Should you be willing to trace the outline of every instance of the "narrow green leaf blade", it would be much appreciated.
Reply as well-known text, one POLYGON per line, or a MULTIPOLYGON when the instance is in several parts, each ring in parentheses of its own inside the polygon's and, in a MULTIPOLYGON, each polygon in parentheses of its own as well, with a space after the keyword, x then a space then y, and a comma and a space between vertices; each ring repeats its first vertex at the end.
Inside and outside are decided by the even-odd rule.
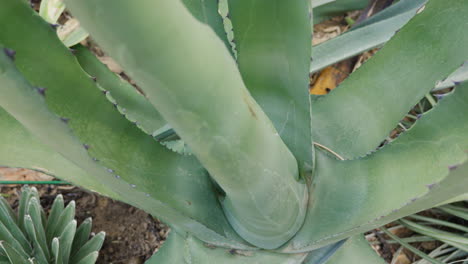
POLYGON ((225 44, 227 49, 231 52, 231 47, 228 40, 224 27, 222 16, 219 14, 218 7, 219 0, 182 0, 183 3, 195 18, 201 22, 206 24, 211 27, 216 34, 225 44))
POLYGON ((37 236, 38 232, 35 228, 35 226, 33 220, 30 215, 25 215, 24 220, 25 229, 30 241, 33 247, 33 255, 36 260, 39 264, 48 264, 48 261, 45 253, 37 236))
POLYGON ((447 5, 445 1, 437 0, 431 0, 422 12, 416 16, 370 60, 354 73, 330 94, 313 102, 313 110, 312 121, 314 125, 313 137, 315 141, 334 151, 346 159, 352 159, 364 156, 370 152, 374 151, 383 140, 412 107, 431 90, 435 87, 437 81, 442 80, 457 69, 468 57, 468 51, 465 47, 468 40, 468 28, 459 26, 468 14, 468 2, 461 0, 456 0, 447 5))
POLYGON ((229 16, 232 22, 237 52, 237 62, 245 84, 252 95, 272 121, 278 133, 297 160, 301 175, 305 177, 310 177, 313 166, 310 116, 310 104, 308 96, 310 57, 311 51, 310 0, 285 1, 281 0, 263 0, 259 1, 243 0, 229 0, 229 16))
POLYGON ((90 254, 96 251, 99 251, 101 248, 105 239, 105 234, 104 232, 100 232, 92 238, 82 247, 80 249, 77 253, 71 256, 71 262, 69 263, 77 263, 88 256, 90 254))
POLYGON ((21 255, 15 248, 11 246, 7 243, 0 241, 0 246, 7 255, 8 259, 9 259, 10 263, 26 264, 30 264, 30 263, 27 258, 21 255))
POLYGON ((97 251, 93 252, 88 255, 76 263, 77 264, 94 264, 96 261, 99 255, 99 253, 100 252, 97 251))
POLYGON ((347 32, 335 38, 313 47, 312 61, 310 69, 311 73, 317 72, 321 69, 371 49, 382 45, 395 35, 395 32, 402 27, 415 15, 417 11, 427 0, 402 0, 390 7, 385 9, 358 26, 347 32))
MULTIPOLYGON (((327 4, 321 5, 315 8, 314 9, 314 23, 319 23, 334 16, 341 15, 348 11, 357 10, 366 7, 370 1, 368 0, 337 0, 327 4)), ((315 2, 316 0, 311 1, 315 2)))
POLYGON ((92 219, 90 218, 86 218, 80 225, 77 230, 73 242, 71 253, 73 256, 89 239, 92 227, 92 219))
POLYGON ((50 243, 54 237, 53 236, 56 227, 62 213, 64 209, 64 202, 63 197, 60 193, 59 195, 57 195, 52 205, 49 215, 46 228, 46 235, 48 243, 50 243))
POLYGON ((139 94, 135 88, 127 82, 122 79, 108 69, 106 65, 102 64, 92 53, 82 46, 79 46, 75 48, 76 50, 76 57, 81 66, 90 76, 95 77, 98 85, 105 91, 109 91, 110 95, 116 104, 119 110, 129 121, 133 122, 147 134, 150 135, 154 135, 154 132, 162 127, 167 123, 159 113, 143 95, 139 94))
POLYGON ((397 219, 435 206, 439 203, 465 193, 468 182, 466 164, 451 172, 453 165, 462 164, 468 160, 466 152, 468 148, 468 120, 465 113, 468 106, 468 84, 457 87, 452 95, 447 95, 435 108, 418 120, 415 126, 391 143, 372 155, 362 159, 349 161, 339 161, 321 151, 317 151, 317 168, 313 184, 315 188, 310 194, 313 202, 309 204, 308 216, 302 229, 283 250, 289 252, 294 252, 310 250, 367 230, 380 226, 397 219))
MULTIPOLYGON (((330 259, 326 264, 373 264, 382 264, 386 263, 382 258, 378 256, 376 252, 372 249, 370 245, 364 237, 363 235, 357 235, 348 239, 345 243, 330 259)), ((306 264, 314 264, 312 263, 303 263, 306 264)))
POLYGON ((460 249, 468 252, 468 238, 457 234, 444 231, 434 228, 427 226, 421 225, 409 220, 403 219, 398 220, 401 224, 414 231, 421 234, 432 237, 450 245, 454 246, 460 249))
POLYGON ((77 224, 76 220, 70 221, 60 235, 59 239, 60 243, 60 257, 63 261, 64 264, 72 263, 70 261, 70 259, 73 240, 74 237, 76 232, 77 224))

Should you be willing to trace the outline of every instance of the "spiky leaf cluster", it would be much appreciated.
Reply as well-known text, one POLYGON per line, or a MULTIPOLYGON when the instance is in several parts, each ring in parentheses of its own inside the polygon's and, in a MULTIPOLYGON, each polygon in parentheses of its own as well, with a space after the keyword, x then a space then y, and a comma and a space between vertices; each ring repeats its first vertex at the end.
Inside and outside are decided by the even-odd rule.
POLYGON ((102 232, 89 239, 93 220, 87 217, 78 228, 75 218, 75 202, 71 201, 65 208, 63 196, 59 194, 54 201, 48 217, 41 206, 38 192, 36 188, 25 186, 22 190, 22 194, 16 214, 4 198, 0 196, 0 263, 7 263, 18 264, 22 263, 47 264, 91 264, 95 263, 98 257, 98 253, 103 243, 106 234, 102 232))

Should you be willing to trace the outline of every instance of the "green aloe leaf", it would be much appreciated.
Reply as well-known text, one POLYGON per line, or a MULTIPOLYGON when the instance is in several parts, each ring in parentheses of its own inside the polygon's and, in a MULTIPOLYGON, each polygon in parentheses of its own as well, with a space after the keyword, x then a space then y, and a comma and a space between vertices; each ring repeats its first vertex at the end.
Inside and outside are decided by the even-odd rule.
MULTIPOLYGON (((314 23, 319 23, 334 16, 341 15, 346 12, 349 11, 361 9, 367 6, 370 1, 368 0, 338 0, 325 4, 323 4, 315 8, 314 9, 314 23)), ((312 3, 316 1, 317 0, 313 0, 312 3)))
POLYGON ((19 242, 17 237, 13 234, 11 232, 1 221, 0 223, 0 234, 1 240, 10 245, 18 251, 18 253, 25 257, 27 257, 30 252, 32 251, 30 246, 28 243, 26 247, 19 242))
MULTIPOLYGON (((83 72, 73 56, 63 45, 50 27, 23 2, 12 0, 3 0, 8 8, 0 10, 0 42, 17 51, 15 63, 28 80, 37 86, 46 87, 45 97, 38 98, 37 94, 16 72, 2 87, 17 87, 8 91, 8 96, 20 96, 16 91, 22 91, 24 98, 3 97, 3 107, 8 104, 9 109, 27 128, 50 148, 76 164, 70 167, 74 172, 59 167, 58 160, 51 162, 42 157, 31 152, 32 161, 25 160, 22 151, 31 147, 20 147, 18 136, 31 137, 17 123, 13 126, 19 136, 8 130, 3 130, 16 145, 11 142, 1 142, 10 150, 14 150, 17 156, 13 156, 6 151, 1 163, 10 166, 32 167, 43 171, 58 172, 53 174, 64 179, 70 179, 74 183, 100 192, 146 210, 176 228, 192 232, 203 239, 221 245, 228 245, 241 248, 248 247, 229 225, 213 191, 214 187, 207 174, 194 157, 182 157, 165 148, 128 121, 110 104, 101 91, 87 74, 83 72), (72 177, 65 174, 80 172, 80 177, 72 177), (31 50, 28 43, 35 43, 36 50, 31 50), (21 102, 30 107, 26 108, 20 106, 21 102), (75 169, 77 165, 85 171, 75 169), (45 98, 47 109, 42 103, 45 98), (52 170, 43 164, 53 166, 52 170)), ((7 123, 15 123, 8 115, 2 114, 7 123)), ((40 151, 46 151, 44 145, 39 145, 40 151)), ((52 152, 52 157, 56 157, 56 153, 52 152)))
POLYGON ((313 47, 312 61, 310 71, 313 73, 323 68, 371 49, 382 45, 393 37, 396 31, 402 27, 415 15, 417 11, 427 0, 402 0, 397 3, 383 10, 344 34, 313 47))
POLYGON ((181 235, 175 232, 171 232, 162 247, 151 259, 146 262, 148 264, 165 263, 169 264, 190 263, 215 263, 238 264, 251 264, 258 263, 281 264, 301 264, 307 255, 308 254, 281 254, 264 251, 245 251, 214 247, 208 244, 206 244, 194 237, 189 235, 181 235))
POLYGON ((63 262, 61 258, 60 257, 60 245, 59 238, 53 238, 51 244, 51 251, 54 258, 54 264, 63 264, 63 262))
POLYGON ((267 248, 275 248, 291 238, 300 226, 304 218, 307 193, 305 184, 297 181, 298 175, 297 161, 282 141, 268 118, 246 89, 235 62, 223 43, 212 30, 195 19, 179 1, 166 0, 157 2, 145 0, 136 5, 124 0, 112 1, 67 1, 67 6, 105 51, 120 64, 145 93, 150 101, 186 143, 226 194, 222 203, 231 225, 249 242, 267 248), (118 31, 108 30, 108 26, 119 27, 118 31), (174 72, 184 72, 183 78, 174 72), (156 27, 152 25, 167 25, 164 27, 156 27), (124 23, 132 20, 136 23, 124 23), (144 42, 138 40, 144 38, 144 42))
POLYGON ((46 256, 44 249, 41 245, 40 239, 38 237, 38 230, 36 230, 33 220, 30 215, 25 215, 24 220, 25 229, 31 243, 33 247, 33 255, 36 260, 37 260, 38 264, 48 264, 48 259, 46 256))
POLYGON ((223 19, 218 10, 218 6, 219 0, 182 0, 183 3, 195 18, 201 22, 209 25, 216 34, 225 44, 228 50, 231 52, 231 46, 228 40, 227 35, 224 28, 223 19))
MULTIPOLYGON (((359 264, 363 263, 368 264, 373 264, 386 263, 382 258, 378 256, 376 252, 372 249, 370 245, 364 237, 363 235, 357 235, 348 239, 345 243, 325 264, 359 264)), ((313 264, 311 263, 304 263, 307 264, 313 264)))
POLYGON ((306 0, 289 1, 277 0, 271 1, 229 0, 229 16, 232 22, 237 52, 237 62, 245 84, 252 95, 272 121, 279 135, 296 158, 303 176, 310 176, 313 165, 310 116, 310 104, 308 96, 310 56, 311 52, 310 1, 306 0))
POLYGON ((98 85, 102 88, 104 92, 108 91, 107 97, 110 98, 111 102, 116 104, 118 109, 129 121, 133 122, 146 133, 149 135, 154 135, 156 130, 160 129, 162 127, 167 123, 158 112, 144 96, 138 93, 136 89, 130 84, 122 79, 114 73, 109 70, 106 65, 102 63, 86 48, 82 46, 79 46, 74 48, 76 49, 76 57, 82 68, 91 76, 95 78, 98 85))
POLYGON ((415 17, 371 59, 355 72, 336 89, 327 96, 317 99, 312 105, 313 112, 312 119, 314 126, 313 137, 316 142, 327 147, 347 159, 351 159, 363 156, 375 150, 382 141, 394 127, 416 103, 435 86, 437 81, 442 80, 457 69, 468 57, 468 50, 464 47, 468 39, 468 28, 459 26, 468 14, 468 2, 461 0, 454 0, 450 5, 446 5, 445 1, 431 0, 422 12, 415 17), (388 76, 399 76, 392 79, 388 76))
POLYGON ((44 256, 48 259, 50 258, 50 254, 46 238, 44 229, 44 225, 42 221, 41 214, 42 207, 41 206, 38 199, 35 198, 37 197, 32 197, 29 201, 28 211, 28 215, 31 217, 35 232, 36 237, 38 244, 40 247, 42 252, 44 252, 44 256))
POLYGON ((468 147, 468 121, 465 114, 468 104, 468 83, 456 88, 454 93, 446 97, 432 110, 417 121, 414 127, 374 154, 358 160, 346 161, 339 161, 321 151, 317 151, 317 168, 310 195, 313 202, 309 204, 308 216, 302 229, 283 250, 289 252, 305 251, 323 246, 346 237, 378 227, 397 219, 432 207, 436 204, 465 193, 468 182, 466 164, 451 172, 452 165, 463 164, 468 158, 466 151, 468 147))
POLYGON ((53 230, 53 237, 59 237, 63 233, 67 226, 75 217, 75 207, 76 209, 75 201, 71 201, 65 208, 60 215, 60 216, 55 224, 55 228, 53 230))

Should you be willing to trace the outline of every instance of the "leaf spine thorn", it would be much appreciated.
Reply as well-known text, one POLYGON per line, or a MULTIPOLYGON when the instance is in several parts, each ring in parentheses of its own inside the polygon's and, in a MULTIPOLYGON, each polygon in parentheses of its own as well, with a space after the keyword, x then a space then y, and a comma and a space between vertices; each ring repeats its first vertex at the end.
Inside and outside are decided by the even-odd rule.
POLYGON ((41 87, 35 87, 37 92, 41 95, 44 96, 45 96, 45 95, 47 88, 41 87))
POLYGON ((14 61, 15 60, 16 52, 17 51, 8 48, 4 48, 4 52, 10 59, 14 61))

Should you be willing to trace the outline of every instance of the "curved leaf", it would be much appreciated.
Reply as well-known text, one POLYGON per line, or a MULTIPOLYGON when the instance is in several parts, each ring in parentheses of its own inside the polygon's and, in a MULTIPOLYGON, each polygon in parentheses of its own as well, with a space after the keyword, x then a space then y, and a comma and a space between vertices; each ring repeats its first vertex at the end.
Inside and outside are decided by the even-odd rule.
POLYGON ((225 213, 231 224, 242 237, 253 244, 267 248, 277 247, 292 237, 303 222, 307 197, 306 185, 297 181, 298 173, 297 162, 280 138, 268 118, 246 89, 234 60, 224 45, 210 28, 196 20, 186 9, 180 1, 167 0, 157 1, 144 0, 135 5, 126 0, 84 1, 71 0, 66 2, 68 7, 101 46, 118 62, 143 90, 150 101, 186 143, 226 194, 222 201, 225 213), (159 28, 153 25, 166 25, 159 28))
POLYGON ((321 151, 317 152, 317 169, 310 194, 311 200, 306 221, 302 229, 283 250, 287 252, 298 252, 311 250, 358 233, 372 229, 402 217, 433 207, 439 203, 465 193, 468 179, 465 174, 449 174, 449 167, 465 162, 468 158, 466 152, 468 148, 468 120, 465 115, 468 104, 468 83, 457 88, 453 94, 446 97, 432 110, 421 118, 413 127, 397 139, 374 154, 362 159, 349 161, 339 161, 325 154, 321 151))
POLYGON ((395 32, 407 23, 416 13, 416 11, 428 0, 403 0, 383 10, 344 34, 313 47, 312 61, 311 65, 310 72, 313 73, 323 68, 371 49, 382 45, 394 36, 395 32))
POLYGON ((193 264, 212 263, 235 264, 258 264, 262 263, 275 264, 301 264, 307 254, 281 254, 264 251, 244 251, 221 248, 217 248, 211 245, 205 243, 189 235, 181 235, 176 232, 172 231, 160 250, 145 264, 161 263, 170 264, 193 264))
POLYGON ((218 10, 219 0, 182 0, 183 3, 195 18, 201 22, 206 24, 210 26, 216 34, 225 44, 228 50, 232 53, 231 47, 226 34, 224 26, 223 19, 218 10))
POLYGON ((259 1, 243 0, 228 0, 229 12, 233 27, 237 52, 237 62, 245 84, 252 95, 272 121, 281 137, 296 158, 303 176, 310 176, 313 165, 310 116, 310 104, 308 96, 310 56, 311 52, 311 33, 309 8, 310 0, 296 0, 292 1, 276 0, 263 0, 259 1))
MULTIPOLYGON (((329 3, 314 8, 314 24, 319 23, 334 16, 341 15, 346 12, 349 11, 361 9, 367 6, 370 0, 336 0, 329 3)), ((316 0, 311 1, 315 2, 316 0)))
POLYGON ((77 47, 75 47, 76 51, 75 55, 82 68, 91 76, 95 78, 98 85, 102 88, 105 93, 109 90, 109 94, 105 94, 110 98, 111 102, 116 104, 117 109, 130 121, 143 130, 147 135, 154 135, 155 131, 163 127, 167 123, 159 113, 143 95, 139 94, 135 88, 112 72, 102 63, 86 48, 82 46, 77 47))
POLYGON ((445 1, 437 0, 430 0, 423 12, 416 16, 391 40, 371 59, 355 72, 330 94, 315 101, 312 105, 313 114, 312 121, 314 125, 313 136, 314 140, 337 153, 345 159, 352 159, 363 156, 376 149, 395 126, 417 102, 435 86, 437 81, 446 77, 457 69, 468 57, 468 50, 465 45, 468 41, 468 27, 460 27, 468 14, 468 2, 463 0, 455 0, 448 6, 445 1))
MULTIPOLYGON (((24 82, 15 83, 22 78, 16 74, 9 84, 4 83, 1 87, 8 90, 2 98, 4 107, 8 104, 9 110, 17 118, 21 117, 24 125, 50 147, 94 177, 85 186, 141 208, 180 229, 192 232, 201 238, 214 244, 234 246, 240 248, 248 247, 229 225, 218 202, 211 180, 194 157, 181 157, 162 146, 125 119, 107 100, 93 81, 83 72, 71 53, 60 42, 51 27, 43 21, 25 3, 13 0, 2 0, 5 7, 0 10, 0 42, 16 50, 16 64, 21 71, 35 86, 46 87, 45 98, 48 108, 43 105, 37 93, 24 82), (13 96, 20 96, 19 91, 28 95, 32 91, 30 97, 21 99, 13 96), (30 43, 35 43, 35 49, 30 48, 30 43), (17 89, 8 89, 11 84, 17 89), (51 109, 56 115, 48 113, 51 109)), ((3 157, 15 163, 23 158, 21 156, 3 157)), ((84 178, 73 178, 71 182, 85 185, 84 178)), ((15 135, 11 135, 18 146, 10 146, 18 151, 19 145, 15 135)), ((24 163, 36 165, 34 161, 23 161, 24 163)), ((60 177, 67 178, 66 174, 56 174, 60 177)), ((42 164, 44 158, 36 157, 42 164)))
POLYGON ((326 264, 377 264, 381 263, 382 264, 386 263, 382 258, 378 256, 376 252, 372 249, 370 245, 366 240, 363 235, 356 235, 347 240, 343 246, 334 254, 326 264))

